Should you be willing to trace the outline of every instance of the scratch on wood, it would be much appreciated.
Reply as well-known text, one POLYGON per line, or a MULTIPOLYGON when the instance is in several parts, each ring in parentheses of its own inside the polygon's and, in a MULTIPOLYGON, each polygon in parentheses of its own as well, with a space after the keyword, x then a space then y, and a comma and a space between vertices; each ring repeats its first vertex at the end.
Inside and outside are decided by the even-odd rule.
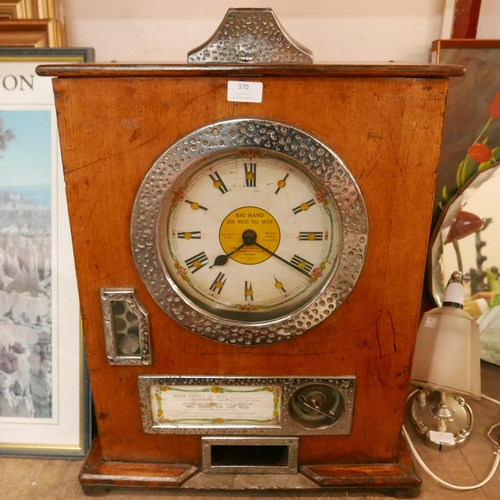
POLYGON ((100 189, 88 216, 86 223, 85 228, 89 228, 88 227, 92 218, 92 216, 95 210, 102 193, 103 190, 105 186, 104 185, 104 184, 100 186, 100 189))
MULTIPOLYGON (((378 358, 392 355, 397 352, 396 337, 396 333, 393 319, 391 314, 389 310, 383 310, 385 311, 380 311, 380 315, 379 315, 375 324, 375 331, 378 348, 378 358), (389 352, 389 342, 384 342, 385 349, 383 349, 382 342, 380 338, 381 323, 385 314, 387 314, 388 318, 388 323, 389 328, 384 328, 384 332, 390 329, 390 333, 392 336, 392 350, 389 352)), ((384 324, 387 323, 385 320, 384 324)))
POLYGON ((382 142, 378 140, 378 146, 372 156, 372 161, 366 167, 366 169, 361 172, 360 178, 364 177, 365 173, 367 177, 370 177, 373 171, 376 171, 378 175, 378 171, 379 163, 374 159, 378 158, 378 153, 382 146, 382 142))
POLYGON ((404 169, 403 169, 399 159, 398 148, 399 143, 397 143, 394 139, 392 132, 390 135, 391 139, 391 143, 394 151, 394 157, 396 166, 399 172, 400 176, 404 183, 404 169))
POLYGON ((392 335, 393 339, 393 351, 394 353, 397 352, 396 337, 396 333, 394 324, 392 316, 390 312, 388 310, 389 319, 390 319, 392 335))
POLYGON ((382 357, 382 351, 380 339, 379 335, 379 331, 378 320, 376 323, 375 334, 376 332, 376 337, 378 345, 379 353, 379 357, 382 357))
POLYGON ((120 155, 126 154, 136 150, 146 145, 158 137, 165 129, 169 127, 170 123, 176 119, 180 115, 184 113, 187 108, 193 103, 201 99, 205 96, 214 92, 214 90, 210 90, 210 91, 204 94, 197 95, 197 96, 187 102, 185 106, 178 110, 175 115, 171 118, 159 132, 146 140, 138 144, 133 147, 126 149, 120 151, 97 159, 93 161, 76 168, 67 171, 67 176, 73 173, 92 166, 98 163, 102 162, 120 155))
MULTIPOLYGON (((204 94, 198 95, 194 98, 190 100, 180 109, 177 112, 165 125, 158 133, 137 145, 128 149, 123 150, 95 160, 86 164, 71 170, 65 169, 65 177, 68 177, 72 174, 84 169, 86 169, 98 163, 104 162, 117 156, 129 153, 137 149, 142 147, 155 139, 168 127, 170 122, 185 111, 191 104, 202 98, 207 94, 213 93, 215 90, 211 90, 204 94)), ((77 204, 73 212, 73 213, 77 212, 81 204, 86 197, 87 194, 93 185, 103 166, 101 165, 95 174, 89 179, 89 183, 83 194, 77 204)), ((90 222, 92 214, 102 191, 102 185, 101 190, 87 221, 86 228, 90 222)))

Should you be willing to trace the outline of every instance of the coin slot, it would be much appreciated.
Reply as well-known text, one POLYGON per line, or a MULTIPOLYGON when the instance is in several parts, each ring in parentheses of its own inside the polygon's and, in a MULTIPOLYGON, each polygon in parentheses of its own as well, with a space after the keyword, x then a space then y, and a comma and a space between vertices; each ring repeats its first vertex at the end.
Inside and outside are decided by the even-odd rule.
POLYGON ((274 445, 265 446, 235 445, 235 446, 228 445, 218 446, 211 446, 211 454, 212 466, 263 466, 267 467, 278 466, 288 466, 289 446, 272 446, 274 445))
POLYGON ((344 412, 344 399, 340 392, 333 387, 327 384, 311 384, 302 387, 295 391, 290 401, 289 407, 290 415, 296 423, 306 429, 321 429, 330 427, 336 424, 339 420, 344 412))
POLYGON ((267 437, 263 438, 255 437, 202 437, 202 451, 203 473, 296 473, 298 468, 298 437, 267 437))

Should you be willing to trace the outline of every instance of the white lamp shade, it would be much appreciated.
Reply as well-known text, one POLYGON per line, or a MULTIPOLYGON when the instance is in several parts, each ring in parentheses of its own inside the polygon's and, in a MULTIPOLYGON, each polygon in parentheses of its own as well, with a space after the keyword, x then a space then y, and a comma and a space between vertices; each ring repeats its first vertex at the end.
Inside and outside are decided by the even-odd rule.
POLYGON ((479 326, 468 313, 457 307, 444 306, 430 311, 424 314, 417 335, 411 378, 411 382, 417 386, 426 387, 439 391, 452 393, 475 398, 481 398, 479 326))

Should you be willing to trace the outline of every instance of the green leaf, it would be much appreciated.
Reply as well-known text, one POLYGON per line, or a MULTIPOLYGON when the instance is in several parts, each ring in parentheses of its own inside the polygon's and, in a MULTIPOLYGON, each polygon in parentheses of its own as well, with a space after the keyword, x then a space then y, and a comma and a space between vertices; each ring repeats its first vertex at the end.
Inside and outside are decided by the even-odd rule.
POLYGON ((445 185, 442 190, 442 196, 446 203, 451 197, 447 190, 447 186, 445 185))
POLYGON ((500 305, 500 294, 495 294, 490 302, 488 306, 489 311, 490 310, 499 305, 500 305))
POLYGON ((456 176, 457 184, 457 188, 462 187, 465 183, 477 170, 476 163, 468 154, 464 161, 460 165, 457 171, 457 178, 456 176))
POLYGON ((464 166, 465 160, 461 162, 457 170, 456 177, 456 182, 457 186, 461 186, 463 174, 462 172, 465 167, 464 166))
POLYGON ((500 284, 498 275, 489 269, 485 269, 484 273, 485 272, 487 279, 490 291, 495 292, 495 295, 496 294, 500 293, 500 284))
POLYGON ((488 141, 488 137, 486 137, 482 142, 482 144, 486 145, 488 141))
POLYGON ((481 171, 487 168, 492 165, 493 161, 494 160, 489 160, 488 162, 484 162, 478 165, 478 171, 481 171))
POLYGON ((500 147, 496 147, 492 149, 492 158, 495 160, 493 161, 498 161, 500 158, 500 147))

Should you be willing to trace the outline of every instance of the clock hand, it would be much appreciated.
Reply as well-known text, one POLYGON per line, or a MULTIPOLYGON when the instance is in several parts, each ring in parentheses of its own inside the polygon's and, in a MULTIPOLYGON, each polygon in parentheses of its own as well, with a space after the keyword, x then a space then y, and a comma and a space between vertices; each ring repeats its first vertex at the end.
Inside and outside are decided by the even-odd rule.
POLYGON ((208 268, 211 268, 215 266, 221 266, 226 264, 230 256, 242 249, 242 248, 247 245, 244 243, 232 251, 228 254, 226 254, 220 255, 215 258, 214 263, 208 268))
POLYGON ((254 230, 245 230, 242 236, 244 242, 238 247, 227 254, 220 255, 216 257, 213 264, 209 268, 216 266, 221 266, 226 264, 230 256, 234 254, 240 250, 244 247, 254 244, 257 236, 254 230))
POLYGON ((253 244, 259 248, 270 254, 272 256, 283 262, 296 270, 300 272, 309 278, 311 278, 311 276, 305 270, 301 269, 290 262, 281 257, 275 253, 266 248, 255 241, 253 244))

